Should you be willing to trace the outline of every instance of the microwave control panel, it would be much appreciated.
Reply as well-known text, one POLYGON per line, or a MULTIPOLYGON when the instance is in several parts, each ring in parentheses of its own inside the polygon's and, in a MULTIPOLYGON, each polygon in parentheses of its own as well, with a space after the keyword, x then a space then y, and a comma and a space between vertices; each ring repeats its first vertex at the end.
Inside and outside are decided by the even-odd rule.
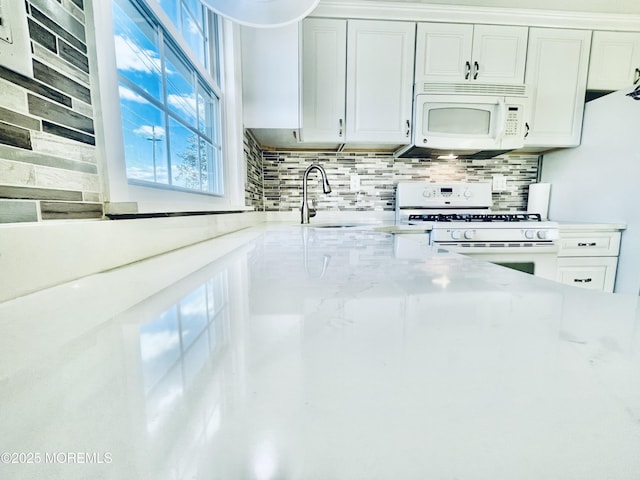
POLYGON ((527 103, 521 98, 506 97, 505 101, 506 107, 504 125, 504 137, 511 139, 517 139, 519 142, 523 135, 523 129, 525 120, 524 115, 525 111, 525 107, 524 103, 527 103))
POLYGON ((505 129, 504 136, 517 136, 519 133, 519 126, 521 114, 522 107, 518 106, 510 105, 507 108, 505 123, 505 129))

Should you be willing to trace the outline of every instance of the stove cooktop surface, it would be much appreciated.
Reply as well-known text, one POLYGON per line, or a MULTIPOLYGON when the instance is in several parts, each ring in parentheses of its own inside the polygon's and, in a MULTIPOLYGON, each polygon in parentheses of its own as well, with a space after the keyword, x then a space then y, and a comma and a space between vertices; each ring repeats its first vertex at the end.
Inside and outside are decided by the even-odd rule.
POLYGON ((536 213, 491 213, 487 214, 467 213, 418 213, 418 214, 409 214, 408 221, 417 223, 422 222, 512 222, 542 222, 541 215, 536 213))

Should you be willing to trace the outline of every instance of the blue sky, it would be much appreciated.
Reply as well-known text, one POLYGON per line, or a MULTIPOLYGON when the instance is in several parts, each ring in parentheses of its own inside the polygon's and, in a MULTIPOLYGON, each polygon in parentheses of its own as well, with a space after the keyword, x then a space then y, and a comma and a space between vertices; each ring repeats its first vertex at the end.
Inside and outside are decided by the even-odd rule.
MULTIPOLYGON (((166 126, 164 113, 143 96, 125 83, 120 83, 119 87, 125 149, 128 177, 143 180, 168 184, 167 152, 167 135, 171 143, 174 184, 181 185, 175 167, 183 161, 179 154, 189 147, 189 137, 193 137, 194 133, 176 121, 171 121, 171 128, 166 126)), ((139 21, 133 22, 125 12, 114 2, 114 27, 115 43, 118 72, 134 85, 142 89, 151 97, 162 103, 162 65, 157 35, 152 26, 139 21)), ((171 49, 165 47, 165 67, 167 83, 167 104, 170 110, 194 128, 198 128, 198 99, 193 84, 191 71, 171 49)), ((201 102, 200 118, 204 118, 203 102, 201 102)), ((133 10, 128 11, 133 15, 133 10)))

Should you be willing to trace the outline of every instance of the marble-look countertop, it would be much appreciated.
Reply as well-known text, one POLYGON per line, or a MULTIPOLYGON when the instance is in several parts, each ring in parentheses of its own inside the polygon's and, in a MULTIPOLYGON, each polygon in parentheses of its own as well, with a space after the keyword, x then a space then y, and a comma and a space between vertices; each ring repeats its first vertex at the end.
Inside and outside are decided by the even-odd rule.
POLYGON ((626 229, 627 225, 623 223, 608 223, 586 222, 558 221, 560 232, 570 232, 577 231, 575 232, 588 231, 602 231, 607 232, 618 231, 622 231, 626 229))
POLYGON ((414 259, 394 256, 394 235, 364 229, 267 226, 243 230, 125 267, 89 277, 0 304, 0 477, 9 479, 256 480, 316 479, 551 480, 637 480, 640 476, 640 322, 638 297, 599 293, 566 286, 456 254, 425 248, 414 259))

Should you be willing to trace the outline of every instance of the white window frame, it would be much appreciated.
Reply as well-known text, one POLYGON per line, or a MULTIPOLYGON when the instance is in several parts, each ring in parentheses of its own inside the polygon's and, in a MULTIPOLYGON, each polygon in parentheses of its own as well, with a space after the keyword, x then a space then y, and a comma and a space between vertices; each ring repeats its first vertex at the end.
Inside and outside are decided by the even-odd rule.
MULTIPOLYGON (((246 170, 243 153, 242 100, 240 58, 240 34, 238 25, 218 16, 218 28, 222 41, 220 52, 221 119, 222 125, 224 196, 218 196, 130 184, 127 178, 121 120, 111 0, 96 2, 86 2, 88 26, 94 30, 96 36, 89 40, 89 46, 94 55, 90 55, 90 66, 92 74, 98 81, 92 85, 92 97, 94 104, 98 161, 101 168, 106 213, 142 213, 252 210, 244 205, 246 170)), ((199 62, 192 54, 176 28, 158 3, 152 0, 141 0, 162 23, 164 27, 185 52, 203 77, 214 83, 210 74, 201 67, 199 62)))

